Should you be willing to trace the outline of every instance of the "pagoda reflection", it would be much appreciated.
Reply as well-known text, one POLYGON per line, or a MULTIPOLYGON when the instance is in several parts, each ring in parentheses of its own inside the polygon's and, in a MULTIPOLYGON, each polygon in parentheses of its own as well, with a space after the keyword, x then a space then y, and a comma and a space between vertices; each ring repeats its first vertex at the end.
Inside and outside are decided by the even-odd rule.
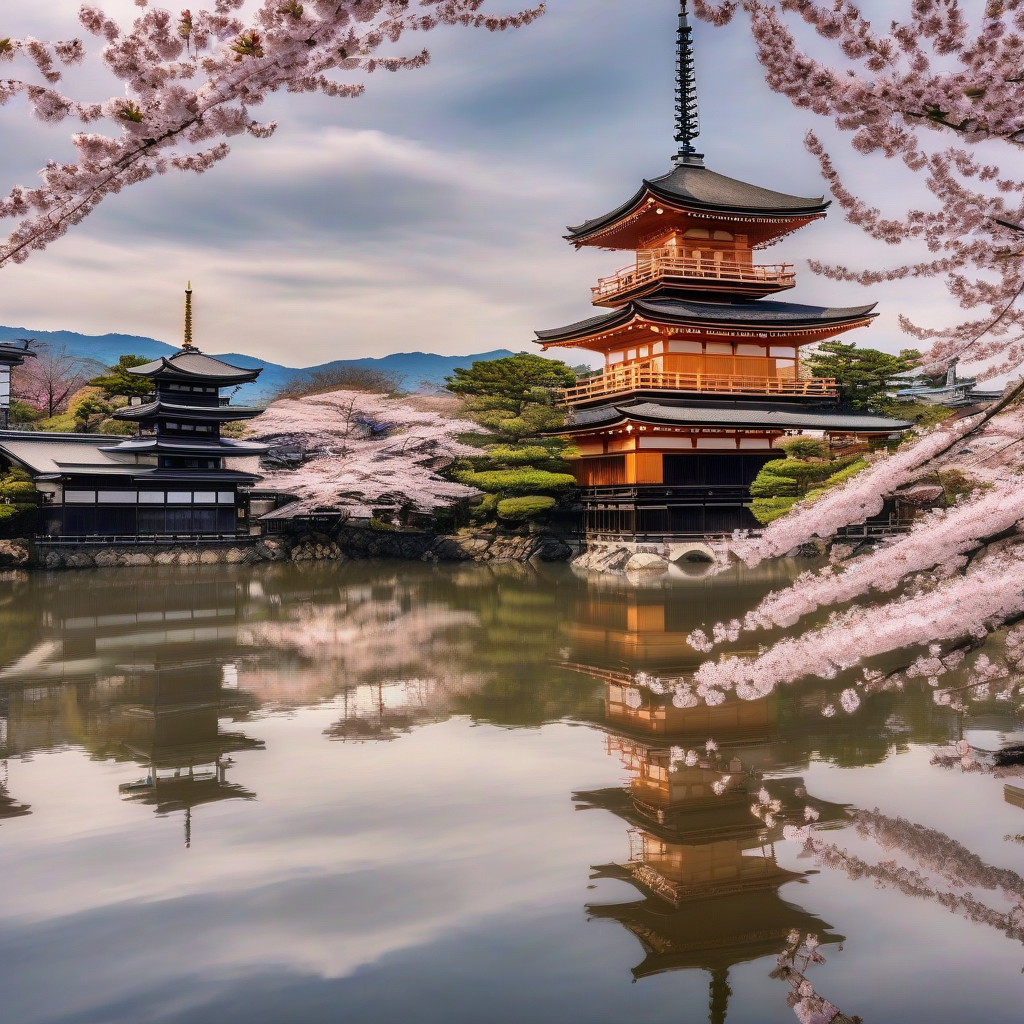
POLYGON ((609 755, 619 759, 628 781, 623 785, 572 794, 578 810, 599 809, 615 814, 626 826, 627 859, 593 866, 591 878, 624 881, 636 889, 640 899, 586 905, 589 920, 615 920, 639 940, 644 958, 631 969, 635 980, 673 970, 703 970, 709 974, 709 1019, 715 1024, 726 1019, 731 994, 730 973, 737 965, 784 953, 791 933, 818 935, 823 945, 843 941, 830 924, 785 898, 806 875, 779 863, 776 850, 785 822, 803 821, 808 806, 822 824, 846 819, 844 808, 808 797, 803 779, 793 772, 810 757, 803 744, 794 745, 778 693, 747 702, 730 695, 713 707, 693 696, 689 684, 703 657, 685 639, 709 611, 700 602, 686 603, 670 590, 622 590, 598 592, 577 604, 577 620, 566 628, 570 642, 561 667, 603 683, 603 728, 609 755), (768 799, 760 818, 751 809, 768 799))
POLYGON ((628 786, 574 793, 577 809, 604 809, 627 823, 629 859, 593 867, 592 879, 617 879, 635 887, 642 899, 612 904, 588 904, 586 910, 590 920, 615 920, 639 939, 645 958, 631 969, 635 979, 674 970, 701 969, 710 974, 710 1021, 725 1021, 728 1008, 730 971, 737 965, 784 952, 791 931, 817 935, 824 944, 844 941, 829 924, 782 897, 781 888, 805 876, 778 864, 776 849, 785 819, 803 818, 805 805, 812 807, 822 821, 839 820, 844 808, 808 798, 799 776, 770 782, 775 811, 766 821, 751 814, 771 750, 759 744, 746 745, 724 732, 722 749, 688 750, 656 746, 613 732, 608 739, 609 752, 619 756, 630 777, 628 786))
POLYGON ((185 812, 185 843, 190 846, 192 811, 196 806, 234 799, 255 800, 255 794, 239 784, 227 781, 227 770, 233 766, 232 753, 264 748, 264 743, 237 732, 222 732, 219 720, 232 712, 238 693, 225 687, 223 669, 205 662, 137 667, 129 674, 122 692, 115 727, 127 756, 148 770, 144 779, 119 785, 119 791, 125 799, 152 807, 159 816, 185 812))

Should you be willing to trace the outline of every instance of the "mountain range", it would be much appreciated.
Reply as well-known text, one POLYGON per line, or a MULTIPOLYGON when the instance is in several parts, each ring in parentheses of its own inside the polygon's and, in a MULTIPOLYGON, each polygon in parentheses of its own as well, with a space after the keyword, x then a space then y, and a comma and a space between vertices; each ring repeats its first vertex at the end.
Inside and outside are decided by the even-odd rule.
MULTIPOLYGON (((487 361, 514 355, 510 350, 501 349, 464 356, 445 356, 422 352, 396 353, 381 357, 334 361, 302 368, 289 367, 238 353, 208 353, 236 365, 245 367, 264 366, 264 371, 257 382, 240 389, 235 401, 261 402, 268 399, 291 381, 310 372, 347 366, 373 368, 394 375, 402 388, 413 389, 422 384, 440 386, 456 367, 467 367, 476 361, 487 361)), ((32 338, 57 350, 62 348, 75 357, 105 366, 115 364, 120 356, 130 354, 154 359, 180 351, 175 346, 146 337, 118 334, 91 336, 69 331, 40 331, 0 326, 0 341, 32 338)))

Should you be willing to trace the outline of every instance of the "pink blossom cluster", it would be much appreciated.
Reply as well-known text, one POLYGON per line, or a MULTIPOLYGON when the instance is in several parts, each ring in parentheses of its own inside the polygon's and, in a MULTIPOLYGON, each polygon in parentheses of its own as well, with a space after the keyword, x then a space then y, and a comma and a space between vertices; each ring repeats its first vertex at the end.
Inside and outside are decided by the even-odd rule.
POLYGON ((103 134, 91 128, 71 136, 78 155, 74 163, 49 162, 41 172, 42 185, 31 189, 18 185, 0 201, 0 218, 22 218, 0 249, 0 266, 23 261, 80 222, 106 197, 170 169, 204 172, 230 152, 224 139, 243 133, 268 138, 277 125, 256 121, 250 112, 274 92, 315 93, 333 97, 356 97, 364 91, 363 83, 339 80, 335 75, 422 67, 430 59, 426 50, 411 56, 380 56, 376 52, 413 31, 427 31, 439 25, 464 25, 496 31, 527 25, 543 13, 543 5, 507 17, 481 13, 481 0, 260 0, 247 23, 238 16, 247 0, 215 0, 212 9, 183 10, 177 15, 160 8, 145 9, 128 30, 91 3, 82 6, 79 18, 83 28, 102 42, 101 62, 123 85, 123 92, 104 101, 77 100, 59 91, 60 67, 80 63, 86 52, 80 39, 50 44, 33 39, 0 39, 0 62, 25 58, 39 77, 0 79, 0 105, 22 95, 38 118, 52 124, 71 118, 91 127, 102 122, 116 130, 103 134))
POLYGON ((369 514, 370 507, 384 503, 398 507, 406 504, 426 513, 478 494, 473 488, 444 479, 437 473, 457 458, 480 453, 458 441, 458 435, 480 430, 473 422, 449 417, 422 404, 415 397, 403 400, 369 393, 340 390, 324 394, 276 401, 250 425, 256 436, 269 444, 299 445, 307 458, 299 468, 264 471, 264 486, 295 494, 312 505, 346 509, 352 514, 369 514), (365 430, 366 423, 386 426, 386 436, 375 436, 365 430))
POLYGON ((743 628, 747 630, 787 627, 821 608, 839 604, 876 592, 885 593, 895 590, 909 576, 939 567, 942 574, 951 574, 965 566, 968 555, 990 539, 1013 529, 1024 517, 1024 478, 1015 475, 1000 480, 988 489, 978 490, 970 498, 951 507, 927 513, 915 522, 910 533, 900 536, 870 553, 837 566, 828 566, 817 572, 803 573, 789 588, 772 593, 744 617, 743 628))
POLYGON ((1024 7, 1016 0, 986 2, 974 31, 956 0, 912 0, 905 21, 893 20, 880 32, 850 0, 822 3, 805 0, 695 0, 695 14, 720 26, 731 21, 740 10, 746 12, 768 85, 796 106, 833 119, 857 152, 899 159, 918 176, 933 201, 929 209, 909 209, 901 216, 888 216, 847 187, 819 138, 810 132, 806 140, 847 220, 882 242, 895 246, 908 242, 924 243, 930 257, 887 269, 858 270, 812 262, 812 268, 835 279, 871 282, 940 276, 963 309, 984 309, 984 313, 952 327, 920 327, 904 317, 901 326, 916 338, 933 342, 927 358, 934 367, 958 358, 984 363, 988 375, 1006 371, 1024 362, 1024 309, 1017 303, 1024 291, 1021 235, 1011 226, 1024 222, 1024 182, 966 149, 992 139, 1012 148, 1014 159, 1024 139, 1024 79, 1019 72, 1024 58, 1024 7), (798 45, 786 16, 801 18, 834 51, 831 61, 821 60, 798 45), (943 135, 956 137, 956 143, 937 149, 943 135))
POLYGON ((703 663, 693 677, 698 691, 734 692, 740 699, 755 700, 768 695, 781 685, 810 675, 829 680, 875 656, 916 646, 927 646, 937 641, 987 636, 992 629, 1024 611, 1024 553, 1014 546, 978 558, 963 574, 946 579, 932 579, 887 604, 855 606, 843 612, 833 614, 825 625, 780 641, 755 656, 731 656, 703 663))

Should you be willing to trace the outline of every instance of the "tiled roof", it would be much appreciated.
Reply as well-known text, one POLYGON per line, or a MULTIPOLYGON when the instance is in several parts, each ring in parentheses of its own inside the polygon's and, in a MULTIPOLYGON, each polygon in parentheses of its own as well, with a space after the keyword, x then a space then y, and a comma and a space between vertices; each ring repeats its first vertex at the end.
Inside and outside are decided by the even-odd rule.
POLYGON ((535 332, 539 341, 547 343, 577 338, 629 323, 636 315, 658 323, 671 324, 762 325, 767 326, 776 325, 788 327, 837 325, 874 315, 875 304, 852 307, 822 307, 767 300, 744 303, 709 303, 667 297, 635 300, 616 310, 559 328, 535 332))
POLYGON ((609 426, 628 421, 661 424, 748 428, 825 430, 859 432, 895 432, 910 429, 910 422, 869 414, 815 410, 800 410, 792 407, 710 406, 665 405, 652 402, 642 402, 634 405, 608 406, 576 411, 569 429, 578 431, 609 426))
POLYGON ((609 213, 568 229, 570 241, 584 237, 615 222, 630 212, 650 193, 678 206, 734 213, 787 217, 820 215, 831 204, 823 198, 800 197, 778 192, 730 178, 699 165, 680 163, 667 174, 643 182, 642 188, 626 203, 609 213))

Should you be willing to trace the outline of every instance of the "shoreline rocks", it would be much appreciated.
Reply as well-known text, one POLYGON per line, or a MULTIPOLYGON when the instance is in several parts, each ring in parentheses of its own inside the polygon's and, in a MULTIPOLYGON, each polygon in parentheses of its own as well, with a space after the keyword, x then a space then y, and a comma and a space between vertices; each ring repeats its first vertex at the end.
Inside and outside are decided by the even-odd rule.
POLYGON ((495 562, 568 561, 577 552, 562 538, 550 532, 508 533, 501 531, 464 531, 454 535, 439 535, 428 532, 386 531, 344 526, 331 534, 313 532, 296 536, 276 535, 241 540, 232 544, 107 546, 94 544, 48 546, 26 539, 0 540, 0 569, 72 570, 95 568, 122 568, 176 565, 253 564, 288 561, 308 563, 381 558, 443 562, 495 562))

